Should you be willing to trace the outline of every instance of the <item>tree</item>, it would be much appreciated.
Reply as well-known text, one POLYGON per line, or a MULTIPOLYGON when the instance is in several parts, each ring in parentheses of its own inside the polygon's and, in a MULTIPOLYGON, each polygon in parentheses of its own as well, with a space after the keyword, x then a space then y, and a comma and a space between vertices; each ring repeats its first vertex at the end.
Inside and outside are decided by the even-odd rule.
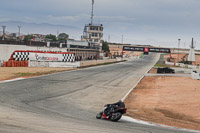
POLYGON ((51 34, 47 35, 46 35, 45 39, 47 39, 54 42, 57 41, 56 36, 51 34))
POLYGON ((102 50, 107 53, 109 53, 110 52, 108 43, 107 42, 103 42, 102 45, 102 50))
POLYGON ((58 36, 58 40, 60 41, 64 41, 68 40, 69 36, 68 34, 64 33, 60 33, 58 36))
POLYGON ((33 39, 33 35, 27 35, 24 37, 24 41, 31 41, 29 40, 33 39))

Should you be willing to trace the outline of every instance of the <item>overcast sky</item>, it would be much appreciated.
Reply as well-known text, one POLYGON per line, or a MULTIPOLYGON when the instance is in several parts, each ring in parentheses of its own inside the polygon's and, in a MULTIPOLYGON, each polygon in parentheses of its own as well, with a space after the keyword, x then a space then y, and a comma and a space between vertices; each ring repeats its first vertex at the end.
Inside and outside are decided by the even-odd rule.
MULTIPOLYGON (((95 0, 94 19, 94 23, 102 23, 104 26, 104 40, 108 41, 110 35, 110 42, 122 42, 122 34, 124 37, 124 43, 141 44, 153 45, 158 46, 164 46, 177 47, 179 37, 181 40, 181 47, 187 47, 190 45, 192 37, 194 37, 198 50, 200 47, 200 0, 95 0)), ((69 26, 73 26, 81 28, 80 35, 72 35, 79 37, 81 36, 84 25, 90 22, 91 4, 93 0, 23 0, 1 0, 0 17, 0 21, 19 21, 31 23, 42 23, 59 24, 69 26)), ((22 31, 23 33, 23 26, 22 31)))

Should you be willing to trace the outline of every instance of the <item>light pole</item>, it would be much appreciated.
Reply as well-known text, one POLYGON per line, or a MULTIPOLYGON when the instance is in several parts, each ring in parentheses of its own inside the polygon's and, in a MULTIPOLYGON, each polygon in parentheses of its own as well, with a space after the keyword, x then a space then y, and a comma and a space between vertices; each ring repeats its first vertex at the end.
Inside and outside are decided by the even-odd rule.
POLYGON ((2 40, 5 40, 5 32, 6 26, 2 26, 3 30, 3 36, 2 40))
POLYGON ((20 37, 20 32, 21 26, 17 26, 19 29, 19 35, 20 37))
POLYGON ((19 34, 18 38, 19 36, 19 42, 21 40, 20 37, 20 32, 21 26, 17 26, 19 29, 19 34))
POLYGON ((124 36, 122 34, 122 43, 123 45, 123 40, 124 36))
POLYGON ((181 39, 178 39, 178 63, 179 61, 179 53, 180 43, 181 39))

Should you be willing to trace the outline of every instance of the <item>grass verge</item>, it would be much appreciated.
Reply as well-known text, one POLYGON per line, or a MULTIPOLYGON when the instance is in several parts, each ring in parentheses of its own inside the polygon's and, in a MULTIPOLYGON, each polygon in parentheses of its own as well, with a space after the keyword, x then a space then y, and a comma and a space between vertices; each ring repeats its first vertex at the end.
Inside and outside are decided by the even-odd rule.
POLYGON ((125 60, 121 61, 111 62, 101 63, 92 65, 77 67, 80 68, 86 68, 90 67, 99 66, 105 65, 114 64, 122 62, 125 62, 125 60))
POLYGON ((23 73, 19 72, 21 73, 12 73, 14 74, 14 78, 23 77, 31 77, 45 75, 54 73, 59 72, 68 71, 70 70, 53 70, 51 71, 40 72, 28 73, 30 72, 25 73, 21 72, 23 73))

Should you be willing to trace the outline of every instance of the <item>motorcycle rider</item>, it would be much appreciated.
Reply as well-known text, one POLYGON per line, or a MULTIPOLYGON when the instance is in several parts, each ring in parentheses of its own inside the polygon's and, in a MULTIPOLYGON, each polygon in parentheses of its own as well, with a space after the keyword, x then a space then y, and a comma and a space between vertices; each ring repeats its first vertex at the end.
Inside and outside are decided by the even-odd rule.
POLYGON ((121 100, 118 101, 118 102, 111 104, 106 104, 108 105, 104 108, 103 112, 107 115, 108 115, 118 107, 126 108, 125 107, 125 105, 123 101, 121 100))
POLYGON ((125 108, 125 105, 123 101, 121 100, 117 101, 119 102, 113 104, 113 105, 117 105, 119 107, 125 108))

